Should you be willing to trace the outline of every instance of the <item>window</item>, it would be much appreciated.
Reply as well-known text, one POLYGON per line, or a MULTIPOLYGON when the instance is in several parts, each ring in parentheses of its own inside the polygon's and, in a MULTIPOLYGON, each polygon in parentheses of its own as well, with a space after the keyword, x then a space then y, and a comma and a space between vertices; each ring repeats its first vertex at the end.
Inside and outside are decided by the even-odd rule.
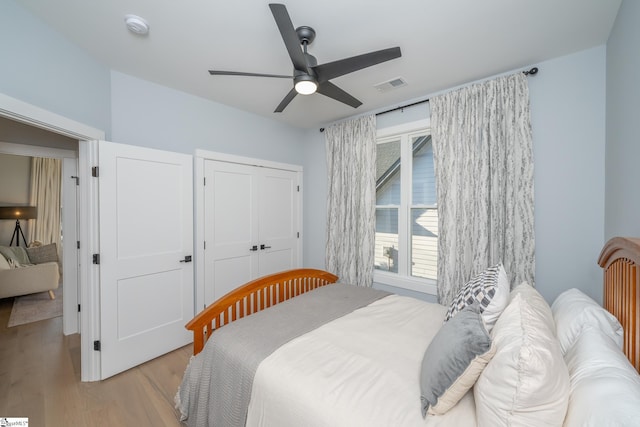
POLYGON ((376 224, 375 247, 375 281, 425 292, 434 293, 437 276, 437 252, 438 220, 432 143, 429 129, 424 127, 418 130, 408 131, 396 130, 378 138, 376 165, 376 224))

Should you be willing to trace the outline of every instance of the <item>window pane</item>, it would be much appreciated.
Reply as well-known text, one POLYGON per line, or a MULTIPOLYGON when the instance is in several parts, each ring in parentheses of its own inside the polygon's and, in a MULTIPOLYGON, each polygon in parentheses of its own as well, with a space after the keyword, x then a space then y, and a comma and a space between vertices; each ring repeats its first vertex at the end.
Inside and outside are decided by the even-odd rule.
POLYGON ((423 136, 413 137, 411 142, 412 144, 413 161, 412 166, 412 205, 436 205, 436 192, 432 144, 430 135, 421 135, 423 136))
POLYGON ((433 279, 437 279, 437 248, 438 222, 437 209, 412 208, 411 211, 411 264, 411 276, 433 279))
POLYGON ((375 253, 375 269, 398 273, 398 208, 376 208, 376 215, 375 253))
POLYGON ((376 205, 400 205, 400 200, 401 186, 400 179, 400 160, 401 148, 400 139, 388 142, 377 144, 376 164, 376 205))

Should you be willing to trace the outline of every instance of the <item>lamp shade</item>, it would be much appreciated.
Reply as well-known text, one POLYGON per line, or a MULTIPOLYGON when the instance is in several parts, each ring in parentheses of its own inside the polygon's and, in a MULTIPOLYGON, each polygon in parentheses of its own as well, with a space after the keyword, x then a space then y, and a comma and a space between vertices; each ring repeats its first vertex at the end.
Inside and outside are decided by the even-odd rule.
POLYGON ((18 220, 23 219, 35 219, 37 212, 37 208, 33 206, 10 206, 6 207, 0 207, 0 219, 14 219, 18 220))

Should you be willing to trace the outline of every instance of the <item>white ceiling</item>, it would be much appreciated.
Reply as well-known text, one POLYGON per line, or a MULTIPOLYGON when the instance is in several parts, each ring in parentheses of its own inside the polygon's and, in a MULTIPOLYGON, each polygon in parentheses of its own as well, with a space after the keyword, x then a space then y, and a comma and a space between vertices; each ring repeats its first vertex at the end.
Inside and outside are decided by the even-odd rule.
POLYGON ((361 101, 363 105, 355 109, 318 94, 296 97, 282 114, 272 112, 291 88, 292 82, 285 79, 247 77, 209 76, 208 68, 275 74, 292 74, 292 65, 266 0, 194 0, 172 1, 135 0, 17 0, 23 5, 102 63, 114 70, 303 128, 318 127, 346 117, 395 106, 448 88, 606 43, 622 0, 325 0, 321 1, 291 0, 286 5, 294 26, 308 25, 314 28, 318 36, 308 49, 320 64, 397 45, 402 51, 401 58, 331 80, 361 101), (143 37, 127 32, 124 22, 125 14, 137 14, 150 23, 150 33, 143 37), (409 85, 384 93, 378 92, 373 85, 401 76, 409 85))

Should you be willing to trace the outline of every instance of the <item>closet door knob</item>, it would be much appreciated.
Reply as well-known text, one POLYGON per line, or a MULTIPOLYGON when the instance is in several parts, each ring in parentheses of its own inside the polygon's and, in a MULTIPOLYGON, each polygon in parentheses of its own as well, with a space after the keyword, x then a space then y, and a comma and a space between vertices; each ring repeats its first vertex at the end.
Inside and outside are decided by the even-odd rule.
POLYGON ((254 245, 248 250, 253 251, 257 251, 258 249, 257 245, 254 245))
POLYGON ((261 250, 268 249, 272 247, 270 246, 265 246, 265 244, 261 244, 260 247, 261 250))

